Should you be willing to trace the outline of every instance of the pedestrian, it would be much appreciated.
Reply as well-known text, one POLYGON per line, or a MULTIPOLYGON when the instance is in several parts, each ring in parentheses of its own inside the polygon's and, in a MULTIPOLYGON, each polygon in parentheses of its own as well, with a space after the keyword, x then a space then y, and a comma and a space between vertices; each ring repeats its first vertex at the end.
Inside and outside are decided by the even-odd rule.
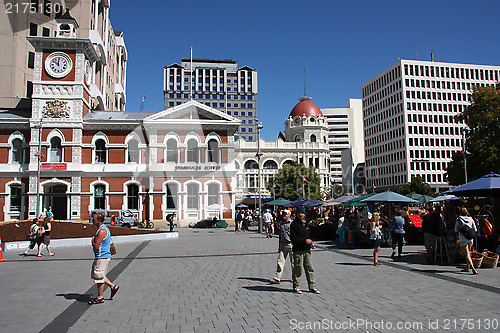
POLYGON ((454 231, 459 233, 459 242, 462 252, 465 256, 466 262, 467 267, 461 270, 463 272, 468 272, 471 268, 473 274, 478 274, 477 270, 474 268, 470 253, 471 249, 473 245, 473 238, 470 238, 470 236, 467 236, 466 231, 461 226, 467 226, 465 229, 469 228, 473 230, 474 234, 477 232, 477 229, 473 219, 470 216, 466 208, 462 207, 459 212, 459 215, 456 221, 454 231))
POLYGON ((390 258, 394 258, 396 254, 396 245, 398 249, 398 256, 401 257, 403 250, 402 251, 404 240, 404 226, 405 222, 401 214, 401 210, 397 209, 393 218, 391 226, 392 247, 393 251, 390 258))
POLYGON ((98 296, 89 300, 88 304, 99 304, 104 302, 104 298, 103 293, 105 284, 111 288, 111 295, 110 299, 112 299, 119 290, 119 286, 115 285, 106 277, 108 265, 111 259, 111 253, 110 249, 111 239, 111 233, 107 226, 104 225, 104 216, 100 213, 95 213, 93 217, 93 225, 99 228, 96 233, 92 238, 91 242, 95 258, 92 266, 91 277, 97 285, 98 292, 98 296))
POLYGON ((272 238, 272 229, 273 217, 269 209, 267 209, 263 216, 264 221, 266 230, 266 237, 272 238))
POLYGON ((422 230, 424 234, 424 244, 426 248, 426 260, 430 263, 434 262, 433 258, 435 250, 436 240, 438 233, 439 235, 440 226, 442 222, 440 213, 441 213, 439 204, 433 207, 431 206, 427 207, 427 212, 422 218, 422 230))
POLYGON ((270 279, 270 282, 274 284, 280 284, 287 256, 291 257, 290 258, 292 273, 293 270, 292 245, 290 235, 291 218, 291 213, 289 210, 285 210, 283 213, 279 231, 279 243, 277 265, 276 275, 275 278, 270 279))
POLYGON ((172 213, 167 215, 166 219, 169 224, 169 231, 172 232, 174 231, 174 218, 176 217, 176 213, 172 213))
POLYGON ((292 249, 293 267, 292 271, 293 289, 295 293, 302 294, 299 283, 302 272, 302 267, 303 265, 306 278, 308 283, 309 291, 316 294, 321 294, 316 288, 314 277, 314 271, 311 252, 312 241, 310 238, 309 225, 306 220, 304 207, 297 207, 297 215, 290 227, 290 237, 292 244, 292 249))
POLYGON ((242 222, 242 227, 240 231, 248 231, 249 226, 253 218, 252 214, 247 209, 245 212, 244 218, 242 222))
POLYGON ((345 215, 343 215, 339 218, 338 223, 338 229, 339 241, 339 245, 343 245, 346 243, 347 223, 347 219, 345 215))
POLYGON ((49 206, 47 211, 46 212, 46 216, 50 218, 52 220, 54 216, 52 212, 52 210, 51 206, 49 206))
POLYGON ((40 222, 41 221, 36 218, 34 218, 31 227, 30 225, 30 230, 28 235, 28 239, 30 242, 29 246, 23 254, 25 256, 27 256, 29 251, 35 247, 37 244, 39 249, 40 248, 42 241, 41 233, 40 228, 40 222))
POLYGON ((380 248, 382 240, 382 232, 381 230, 382 226, 379 219, 374 219, 371 223, 371 229, 370 227, 371 232, 370 237, 373 243, 373 252, 374 266, 379 266, 381 265, 379 261, 378 260, 380 248))
MULTIPOLYGON (((49 256, 53 256, 56 254, 50 251, 50 234, 52 230, 50 217, 46 216, 43 220, 41 227, 41 235, 42 243, 46 246, 49 256)), ((38 249, 38 253, 37 255, 38 257, 42 257, 41 251, 43 246, 42 244, 38 249)))

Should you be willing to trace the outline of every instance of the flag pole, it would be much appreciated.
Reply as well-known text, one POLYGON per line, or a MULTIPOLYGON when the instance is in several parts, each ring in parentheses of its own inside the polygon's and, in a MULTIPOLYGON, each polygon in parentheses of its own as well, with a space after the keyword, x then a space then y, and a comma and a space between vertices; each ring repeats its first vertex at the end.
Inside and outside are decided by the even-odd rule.
POLYGON ((193 100, 193 76, 194 78, 193 69, 193 48, 191 45, 190 50, 190 68, 191 72, 190 81, 191 79, 190 86, 190 100, 193 100))

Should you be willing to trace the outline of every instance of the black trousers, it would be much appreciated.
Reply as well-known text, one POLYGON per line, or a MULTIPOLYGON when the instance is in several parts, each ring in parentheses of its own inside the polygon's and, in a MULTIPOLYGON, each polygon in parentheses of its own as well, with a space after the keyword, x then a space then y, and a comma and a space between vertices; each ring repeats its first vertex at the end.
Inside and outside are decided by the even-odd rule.
POLYGON ((392 247, 394 252, 396 249, 396 245, 398 248, 398 254, 402 254, 402 251, 404 234, 396 233, 392 232, 391 234, 392 238, 392 247))

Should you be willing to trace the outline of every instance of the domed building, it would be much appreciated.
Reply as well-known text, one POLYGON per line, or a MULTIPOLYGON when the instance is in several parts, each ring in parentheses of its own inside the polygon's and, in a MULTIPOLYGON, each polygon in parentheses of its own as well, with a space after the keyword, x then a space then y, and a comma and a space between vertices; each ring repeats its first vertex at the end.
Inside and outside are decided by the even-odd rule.
POLYGON ((269 143, 260 138, 260 152, 262 153, 259 167, 257 155, 259 148, 257 142, 248 142, 240 138, 235 142, 235 161, 237 173, 236 178, 236 202, 241 202, 251 206, 257 204, 258 192, 258 169, 261 168, 261 191, 263 199, 271 199, 275 195, 266 189, 270 180, 284 164, 294 162, 301 163, 308 167, 313 165, 321 179, 321 189, 329 187, 329 158, 328 129, 326 120, 318 106, 312 102, 310 97, 301 97, 299 102, 294 106, 285 122, 285 131, 280 133, 275 141, 269 143))

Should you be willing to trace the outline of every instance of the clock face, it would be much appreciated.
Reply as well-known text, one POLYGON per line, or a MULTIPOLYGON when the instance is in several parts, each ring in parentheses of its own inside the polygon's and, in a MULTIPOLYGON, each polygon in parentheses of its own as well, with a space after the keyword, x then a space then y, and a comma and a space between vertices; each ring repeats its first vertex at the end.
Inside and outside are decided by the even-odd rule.
POLYGON ((85 84, 89 87, 92 82, 92 73, 93 75, 92 67, 90 63, 90 61, 86 60, 85 63, 85 84))
POLYGON ((72 68, 72 61, 70 57, 66 53, 60 52, 54 52, 49 55, 46 59, 45 64, 45 69, 47 73, 51 76, 55 78, 62 78, 69 74, 72 68))

